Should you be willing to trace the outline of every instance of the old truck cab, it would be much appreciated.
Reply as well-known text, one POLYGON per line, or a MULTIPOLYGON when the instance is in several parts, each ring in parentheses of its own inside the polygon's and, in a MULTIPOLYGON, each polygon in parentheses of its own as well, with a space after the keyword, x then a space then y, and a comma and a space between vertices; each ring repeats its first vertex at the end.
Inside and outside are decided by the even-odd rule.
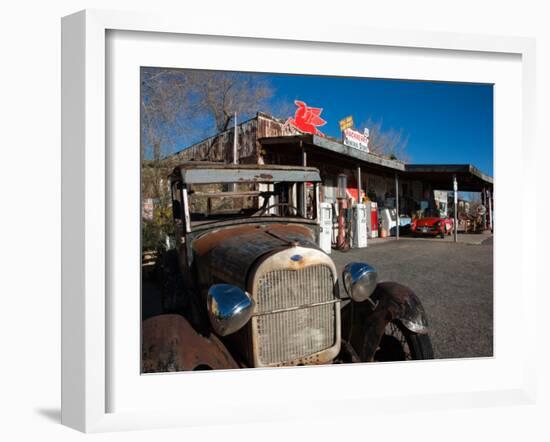
POLYGON ((143 321, 143 371, 190 370, 202 368, 271 367, 402 359, 433 358, 425 311, 413 291, 396 283, 378 283, 376 270, 368 263, 354 262, 346 264, 340 279, 333 259, 319 248, 319 195, 321 180, 318 169, 306 167, 263 165, 234 165, 190 161, 176 167, 170 177, 174 221, 176 225, 176 249, 169 252, 165 272, 167 280, 177 275, 180 282, 162 293, 165 314, 143 321))

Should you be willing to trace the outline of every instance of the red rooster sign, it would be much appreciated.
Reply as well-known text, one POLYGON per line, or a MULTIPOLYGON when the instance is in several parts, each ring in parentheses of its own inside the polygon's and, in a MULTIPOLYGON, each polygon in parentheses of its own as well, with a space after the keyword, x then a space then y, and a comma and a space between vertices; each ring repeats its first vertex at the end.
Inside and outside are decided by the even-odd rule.
POLYGON ((298 107, 293 118, 288 118, 287 123, 291 125, 302 132, 311 134, 324 136, 324 134, 317 129, 318 126, 322 126, 326 124, 326 121, 319 117, 323 109, 319 108, 308 107, 304 102, 297 100, 294 102, 298 107))

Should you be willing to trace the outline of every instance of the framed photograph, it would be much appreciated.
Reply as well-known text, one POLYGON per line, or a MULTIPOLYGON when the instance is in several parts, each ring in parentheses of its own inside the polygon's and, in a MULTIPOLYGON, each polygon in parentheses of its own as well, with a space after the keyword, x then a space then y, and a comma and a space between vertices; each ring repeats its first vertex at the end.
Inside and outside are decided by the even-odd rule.
POLYGON ((248 25, 237 28, 210 18, 182 22, 171 17, 93 10, 62 19, 62 222, 62 423, 85 432, 314 418, 426 409, 530 403, 534 400, 534 367, 529 363, 534 347, 535 325, 529 311, 536 302, 534 270, 525 263, 536 247, 519 224, 527 222, 533 198, 516 180, 528 167, 534 147, 534 43, 531 39, 338 27, 248 25))

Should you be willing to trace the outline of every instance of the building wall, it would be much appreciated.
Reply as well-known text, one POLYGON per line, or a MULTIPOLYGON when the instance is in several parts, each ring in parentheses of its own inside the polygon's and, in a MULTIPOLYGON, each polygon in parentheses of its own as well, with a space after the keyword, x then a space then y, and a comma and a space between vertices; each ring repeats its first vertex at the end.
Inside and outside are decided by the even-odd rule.
MULTIPOLYGON (((234 129, 232 128, 208 138, 177 153, 172 157, 175 162, 190 161, 211 161, 231 163, 233 160, 234 129)), ((257 140, 258 119, 253 118, 238 125, 237 156, 240 163, 244 164, 257 163, 259 155, 257 140)))
MULTIPOLYGON (((266 115, 258 112, 257 116, 238 125, 238 138, 237 142, 238 162, 242 164, 257 164, 262 162, 262 155, 261 146, 258 139, 265 137, 273 137, 299 134, 300 133, 281 120, 266 115)), ((227 130, 193 145, 179 152, 172 156, 174 163, 185 161, 223 161, 228 163, 232 162, 234 135, 234 127, 227 130)))

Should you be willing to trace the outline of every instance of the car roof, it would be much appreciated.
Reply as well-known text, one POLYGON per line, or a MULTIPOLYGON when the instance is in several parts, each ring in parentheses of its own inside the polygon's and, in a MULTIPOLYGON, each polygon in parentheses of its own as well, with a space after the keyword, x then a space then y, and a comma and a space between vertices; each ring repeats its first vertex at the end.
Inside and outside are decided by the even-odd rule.
POLYGON ((196 161, 182 163, 175 167, 171 177, 172 180, 180 179, 189 184, 232 183, 263 183, 286 182, 320 182, 321 180, 318 168, 287 165, 267 165, 245 164, 232 164, 196 161))

